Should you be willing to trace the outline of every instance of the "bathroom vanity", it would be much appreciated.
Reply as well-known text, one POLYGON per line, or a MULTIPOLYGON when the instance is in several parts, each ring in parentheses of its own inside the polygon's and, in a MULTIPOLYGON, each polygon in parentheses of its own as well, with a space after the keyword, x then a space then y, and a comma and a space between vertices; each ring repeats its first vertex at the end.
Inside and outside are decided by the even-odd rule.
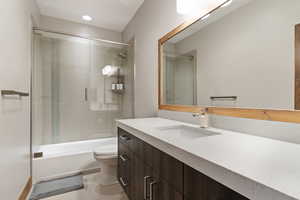
POLYGON ((201 129, 194 125, 160 118, 148 118, 146 119, 131 119, 118 121, 118 180, 131 200, 147 199, 152 200, 182 200, 244 200, 248 199, 255 200, 286 200, 299 199, 299 191, 296 186, 300 182, 296 173, 299 162, 294 162, 292 151, 300 152, 299 145, 229 131, 211 128, 201 129), (274 153, 281 148, 281 159, 272 158, 265 152, 269 152, 268 148, 274 148, 274 153))
POLYGON ((128 197, 132 200, 138 199, 161 200, 196 200, 200 199, 207 200, 211 199, 222 200, 246 200, 247 198, 243 196, 203 174, 164 152, 156 148, 144 141, 124 130, 120 128, 118 130, 118 178, 128 197))

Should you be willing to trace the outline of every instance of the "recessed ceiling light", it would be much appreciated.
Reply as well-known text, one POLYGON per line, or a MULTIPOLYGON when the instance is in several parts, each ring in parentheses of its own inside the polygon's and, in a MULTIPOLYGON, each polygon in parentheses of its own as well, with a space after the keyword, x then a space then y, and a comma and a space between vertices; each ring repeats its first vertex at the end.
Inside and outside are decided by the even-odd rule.
POLYGON ((93 19, 91 16, 87 15, 83 15, 82 18, 83 20, 88 21, 92 21, 93 19))
POLYGON ((230 0, 228 1, 221 6, 222 7, 226 7, 230 5, 233 1, 234 0, 230 0))

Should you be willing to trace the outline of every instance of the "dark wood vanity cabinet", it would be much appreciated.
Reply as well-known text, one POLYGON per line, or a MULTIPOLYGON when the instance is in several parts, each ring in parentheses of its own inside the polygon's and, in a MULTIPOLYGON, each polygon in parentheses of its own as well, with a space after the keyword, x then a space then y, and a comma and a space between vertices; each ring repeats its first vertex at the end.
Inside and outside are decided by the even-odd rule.
POLYGON ((154 200, 183 200, 183 163, 137 138, 121 129, 118 129, 118 179, 123 188, 130 200, 141 200, 145 199, 154 200))
POLYGON ((184 192, 185 200, 240 200, 247 200, 249 199, 245 197, 236 192, 217 182, 203 174, 192 168, 186 165, 184 167, 184 192))
POLYGON ((246 198, 213 180, 181 162, 169 155, 163 152, 125 131, 119 128, 118 131, 118 179, 124 190, 130 200, 246 200, 246 198))

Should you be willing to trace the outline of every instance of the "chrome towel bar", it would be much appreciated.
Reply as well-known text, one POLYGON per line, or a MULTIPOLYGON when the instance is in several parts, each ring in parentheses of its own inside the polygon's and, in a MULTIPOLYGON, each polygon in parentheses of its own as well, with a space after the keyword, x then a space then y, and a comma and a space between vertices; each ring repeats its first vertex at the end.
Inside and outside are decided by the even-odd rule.
POLYGON ((236 96, 211 96, 210 99, 213 100, 229 100, 236 101, 238 97, 236 96))
POLYGON ((1 90, 1 96, 8 96, 17 95, 21 97, 28 97, 29 95, 29 93, 27 93, 11 90, 1 90))

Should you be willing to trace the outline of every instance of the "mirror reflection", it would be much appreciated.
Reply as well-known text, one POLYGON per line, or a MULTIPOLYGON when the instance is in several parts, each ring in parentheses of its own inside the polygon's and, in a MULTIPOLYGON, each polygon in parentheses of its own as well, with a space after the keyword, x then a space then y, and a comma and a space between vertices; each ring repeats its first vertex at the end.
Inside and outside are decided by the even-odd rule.
POLYGON ((300 0, 232 0, 231 4, 221 7, 176 35, 163 44, 161 52, 162 59, 161 70, 162 104, 212 106, 254 108, 283 109, 300 109, 300 24, 300 0))

